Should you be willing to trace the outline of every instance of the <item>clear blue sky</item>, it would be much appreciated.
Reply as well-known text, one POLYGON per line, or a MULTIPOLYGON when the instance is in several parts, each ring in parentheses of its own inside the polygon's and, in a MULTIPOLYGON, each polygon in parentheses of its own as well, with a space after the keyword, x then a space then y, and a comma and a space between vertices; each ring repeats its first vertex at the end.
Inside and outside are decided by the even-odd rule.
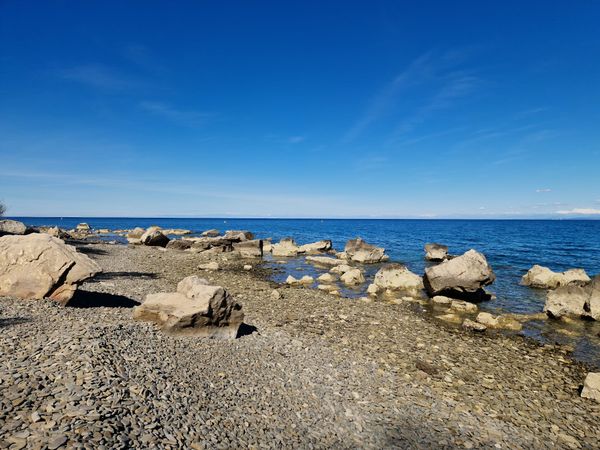
POLYGON ((405 2, 229 1, 5 1, 0 1, 0 197, 8 206, 10 215, 348 217, 556 217, 600 215, 600 1, 405 2))

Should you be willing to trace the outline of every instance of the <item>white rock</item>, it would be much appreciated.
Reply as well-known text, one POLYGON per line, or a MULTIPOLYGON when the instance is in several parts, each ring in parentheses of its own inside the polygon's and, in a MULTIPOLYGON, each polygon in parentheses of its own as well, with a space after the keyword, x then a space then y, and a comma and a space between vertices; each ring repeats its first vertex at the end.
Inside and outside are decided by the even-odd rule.
POLYGON ((422 277, 419 276, 413 273, 406 267, 400 264, 390 264, 381 268, 375 275, 374 284, 383 289, 408 291, 415 292, 422 290, 424 287, 422 277))
POLYGON ((385 249, 364 242, 361 238, 358 238, 353 240, 349 240, 346 244, 344 251, 344 258, 350 259, 350 260, 362 263, 375 263, 387 260, 389 258, 385 254, 385 249))
POLYGON ((444 245, 435 243, 427 243, 424 248, 426 253, 425 258, 430 261, 442 261, 448 258, 448 247, 444 245))
POLYGON ((298 251, 299 253, 308 254, 317 254, 328 251, 332 249, 332 242, 329 240, 322 240, 317 242, 306 244, 299 246, 298 251))
POLYGON ((212 262, 204 263, 199 265, 198 268, 202 270, 212 271, 216 271, 220 269, 220 268, 219 264, 215 261, 210 261, 212 262))
POLYGON ((581 393, 581 397, 590 399, 600 403, 600 373, 588 373, 584 382, 583 389, 581 393))
POLYGON ((329 273, 325 273, 321 275, 316 279, 324 283, 332 283, 336 281, 336 277, 329 273))
POLYGON ((253 269, 253 266, 251 265, 244 265, 243 268, 244 270, 249 271, 253 269))
POLYGON ((26 233, 27 227, 21 222, 13 220, 6 219, 4 220, 0 220, 0 236, 5 234, 16 235, 23 235, 26 233))
POLYGON ((353 269, 352 267, 346 264, 340 264, 330 269, 329 272, 332 273, 341 275, 353 269))
POLYGON ((431 299, 433 303, 439 305, 448 306, 452 303, 452 299, 448 297, 444 296, 435 296, 431 299))
POLYGON ((357 268, 353 268, 345 272, 341 275, 340 280, 347 285, 358 285, 364 283, 365 279, 363 274, 361 270, 357 268))
POLYGON ((564 272, 554 272, 546 267, 535 265, 522 277, 521 283, 522 285, 529 286, 533 288, 548 289, 555 289, 561 286, 565 286, 571 283, 578 281, 585 283, 590 281, 589 277, 583 269, 570 269, 564 272))
POLYGON ((274 257, 292 257, 297 256, 299 252, 299 248, 296 244, 294 240, 290 238, 285 238, 287 239, 283 239, 278 243, 272 244, 271 251, 274 257))
POLYGON ((452 300, 450 305, 450 309, 461 312, 468 313, 475 313, 479 310, 478 309, 477 305, 464 301, 456 300, 452 300))

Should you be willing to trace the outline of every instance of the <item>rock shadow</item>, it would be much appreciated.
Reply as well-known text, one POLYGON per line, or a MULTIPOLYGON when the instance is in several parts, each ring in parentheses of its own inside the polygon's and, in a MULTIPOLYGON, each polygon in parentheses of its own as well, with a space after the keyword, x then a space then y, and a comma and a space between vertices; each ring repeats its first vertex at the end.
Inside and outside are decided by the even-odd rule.
POLYGON ((81 290, 77 290, 74 296, 67 304, 68 307, 79 308, 93 308, 97 307, 120 308, 132 308, 141 304, 137 301, 121 295, 81 290))
POLYGON ((123 271, 118 271, 114 272, 102 272, 98 274, 93 279, 103 281, 120 278, 138 278, 157 279, 158 277, 157 273, 149 272, 123 271))
POLYGON ((241 338, 241 337, 250 335, 258 331, 257 327, 244 323, 242 323, 239 328, 237 333, 236 338, 241 338))
POLYGON ((20 324, 30 322, 31 320, 32 319, 21 317, 11 317, 9 318, 0 318, 0 328, 2 328, 20 324))
POLYGON ((88 255, 105 255, 109 253, 105 250, 88 246, 78 246, 77 249, 79 252, 88 255))

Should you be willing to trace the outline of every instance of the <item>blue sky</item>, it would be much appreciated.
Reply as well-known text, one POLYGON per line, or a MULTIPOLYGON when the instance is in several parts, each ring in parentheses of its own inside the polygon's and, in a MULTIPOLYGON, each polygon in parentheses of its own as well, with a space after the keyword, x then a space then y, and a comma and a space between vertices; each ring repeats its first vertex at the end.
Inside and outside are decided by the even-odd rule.
POLYGON ((295 2, 15 1, 0 1, 0 198, 9 206, 9 215, 102 216, 391 217, 579 217, 600 215, 600 3, 594 1, 414 2, 295 2))

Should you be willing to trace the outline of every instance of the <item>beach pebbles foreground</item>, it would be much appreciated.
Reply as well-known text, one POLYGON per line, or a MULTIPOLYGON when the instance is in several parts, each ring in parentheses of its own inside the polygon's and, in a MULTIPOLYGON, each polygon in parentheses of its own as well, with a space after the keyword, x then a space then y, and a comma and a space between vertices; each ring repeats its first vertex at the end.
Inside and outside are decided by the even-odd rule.
POLYGON ((244 324, 240 339, 220 341, 166 335, 150 323, 132 321, 132 307, 153 292, 174 292, 181 278, 199 274, 198 265, 204 263, 197 254, 152 248, 97 245, 84 250, 103 267, 104 275, 84 284, 73 300, 76 307, 61 307, 51 302, 2 298, 0 308, 0 448, 324 448, 451 447, 474 448, 594 448, 600 437, 600 404, 578 395, 588 370, 570 360, 560 347, 544 347, 501 335, 489 336, 441 326, 407 303, 360 302, 341 299, 315 289, 280 287, 273 296, 274 284, 260 278, 265 275, 257 265, 251 272, 243 270, 244 261, 218 260, 224 270, 201 273, 213 285, 223 286, 244 307, 244 324))

